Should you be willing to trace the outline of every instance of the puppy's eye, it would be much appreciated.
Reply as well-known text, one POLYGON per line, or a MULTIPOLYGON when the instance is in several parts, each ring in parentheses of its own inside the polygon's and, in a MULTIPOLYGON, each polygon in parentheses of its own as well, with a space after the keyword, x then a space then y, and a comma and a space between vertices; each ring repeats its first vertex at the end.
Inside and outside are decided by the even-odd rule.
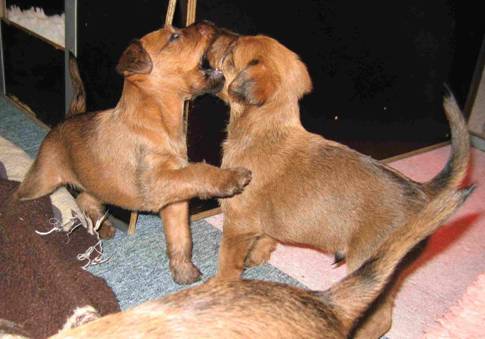
POLYGON ((172 42, 177 40, 178 38, 179 40, 180 34, 176 32, 175 32, 173 33, 172 33, 169 39, 169 42, 172 42))

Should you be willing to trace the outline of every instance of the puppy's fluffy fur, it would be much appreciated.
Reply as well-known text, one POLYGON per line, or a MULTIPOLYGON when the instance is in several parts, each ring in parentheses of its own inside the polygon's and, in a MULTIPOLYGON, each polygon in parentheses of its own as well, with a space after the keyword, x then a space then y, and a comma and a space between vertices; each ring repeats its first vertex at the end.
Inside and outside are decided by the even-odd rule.
MULTIPOLYGON (((219 89, 225 78, 213 71, 205 71, 200 68, 201 61, 214 35, 214 27, 206 22, 183 29, 167 27, 148 34, 141 39, 133 41, 122 55, 117 66, 117 71, 125 77, 122 95, 116 107, 108 110, 76 115, 51 130, 41 145, 39 153, 29 172, 15 194, 20 200, 34 199, 50 193, 62 185, 71 185, 81 190, 77 202, 92 220, 99 220, 104 213, 104 204, 108 203, 132 210, 159 212, 164 221, 171 270, 175 281, 179 283, 192 283, 201 274, 191 261, 192 245, 189 226, 187 200, 193 197, 230 196, 241 191, 250 179, 250 172, 244 169, 221 169, 202 163, 188 164, 183 115, 183 103, 194 96, 219 89)), ((108 221, 104 221, 100 233, 103 238, 114 236, 115 229, 108 221)))
MULTIPOLYGON (((445 101, 445 110, 452 129, 452 154, 445 168, 431 181, 423 184, 413 181, 386 165, 335 142, 305 131, 300 122, 298 100, 312 89, 311 80, 306 68, 298 56, 275 40, 265 36, 241 36, 225 31, 214 42, 208 53, 208 60, 212 67, 220 69, 226 78, 224 89, 217 95, 230 105, 230 119, 225 140, 222 167, 244 166, 253 172, 253 182, 243 194, 220 202, 224 216, 223 237, 220 251, 218 279, 228 281, 238 279, 245 265, 257 265, 267 260, 277 241, 292 244, 303 244, 327 252, 335 253, 338 260, 345 259, 350 272, 362 265, 390 233, 406 224, 433 199, 443 187, 460 183, 466 175, 469 155, 469 137, 465 122, 454 98, 450 96, 445 101)), ((380 305, 367 324, 358 330, 357 337, 368 338, 378 337, 390 329, 392 298, 390 294, 380 305)))

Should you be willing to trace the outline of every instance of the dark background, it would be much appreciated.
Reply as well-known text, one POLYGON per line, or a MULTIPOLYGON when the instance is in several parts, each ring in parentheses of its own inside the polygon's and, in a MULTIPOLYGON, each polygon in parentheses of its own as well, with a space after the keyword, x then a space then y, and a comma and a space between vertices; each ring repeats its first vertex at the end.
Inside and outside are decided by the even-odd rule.
MULTIPOLYGON (((295 2, 250 0, 242 1, 206 0, 197 3, 197 20, 208 19, 219 25, 244 34, 264 34, 272 36, 297 53, 307 65, 314 83, 314 92, 301 100, 302 122, 308 130, 345 143, 380 159, 441 141, 446 140, 448 131, 441 107, 442 84, 448 82, 463 107, 466 99, 483 36, 484 26, 478 4, 449 0, 356 2, 352 1, 303 1, 295 2)), ((133 2, 83 0, 78 2, 78 59, 88 94, 88 106, 91 111, 113 107, 121 93, 122 79, 114 70, 117 60, 131 39, 138 37, 163 25, 167 2, 156 0, 141 0, 133 2)), ((224 128, 227 108, 215 98, 206 97, 195 101, 190 127, 191 158, 217 163, 219 156, 210 151, 220 143, 214 132, 224 128), (206 139, 208 145, 199 149, 206 139)), ((63 13, 64 0, 7 0, 7 6, 15 4, 25 9, 40 5, 48 15, 63 13)), ((175 23, 181 26, 183 15, 178 7, 175 23)))
MULTIPOLYGON (((304 1, 294 2, 272 1, 235 1, 211 0, 198 3, 198 18, 205 18, 243 34, 264 34, 272 36, 297 53, 307 65, 314 83, 314 91, 301 101, 302 122, 308 130, 342 142, 360 151, 381 159, 448 139, 448 126, 441 107, 443 83, 448 82, 462 106, 464 105, 483 36, 484 24, 477 6, 468 2, 436 0, 424 1, 304 1)), ((211 99, 204 99, 196 103, 192 116, 194 129, 204 124, 211 99)), ((217 111, 217 121, 223 115, 214 104, 209 111, 217 111)), ((197 132, 201 136, 207 133, 197 132)))
MULTIPOLYGON (((449 139, 449 129, 441 107, 443 84, 448 82, 463 108, 466 101, 484 33, 483 17, 477 3, 454 0, 434 0, 378 1, 366 2, 334 0, 320 1, 245 1, 199 0, 197 4, 197 20, 208 19, 219 25, 243 34, 264 34, 272 36, 298 54, 307 65, 313 80, 314 91, 301 100, 301 119, 306 129, 346 144, 379 160, 449 139)), ((135 2, 78 0, 78 63, 87 92, 89 110, 98 110, 114 106, 121 92, 122 79, 114 70, 117 60, 130 41, 162 26, 164 21, 167 2, 156 0, 140 0, 135 2)), ((227 118, 227 107, 215 97, 205 96, 195 100, 190 116, 188 134, 189 156, 192 161, 207 161, 216 165, 220 164, 220 147, 227 118)), ((42 6, 48 14, 57 14, 63 11, 63 0, 9 0, 7 4, 16 3, 27 9, 33 4, 42 6)), ((178 7, 175 24, 180 26, 183 21, 182 11, 178 7)), ((13 63, 18 62, 17 57, 9 59, 7 47, 7 58, 13 63)))

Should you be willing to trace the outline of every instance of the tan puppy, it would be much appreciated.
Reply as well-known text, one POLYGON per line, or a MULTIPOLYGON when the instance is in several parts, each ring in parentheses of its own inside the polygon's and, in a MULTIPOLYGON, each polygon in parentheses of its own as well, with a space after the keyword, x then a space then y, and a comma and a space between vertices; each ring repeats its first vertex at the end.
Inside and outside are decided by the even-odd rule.
MULTIPOLYGON (((466 175, 469 155, 468 130, 454 98, 445 100, 445 110, 451 125, 453 154, 444 170, 428 183, 421 184, 413 181, 386 165, 335 142, 307 132, 300 123, 298 100, 311 90, 311 80, 306 68, 297 55, 273 39, 265 36, 240 36, 224 31, 208 51, 208 60, 212 67, 220 69, 226 78, 225 86, 218 96, 230 105, 230 118, 223 150, 223 167, 241 166, 250 169, 253 175, 252 183, 243 194, 220 202, 224 216, 223 236, 220 252, 218 278, 222 280, 238 280, 245 265, 258 265, 268 259, 277 242, 307 245, 326 252, 335 253, 336 261, 345 259, 350 273, 359 267, 393 230, 407 223, 411 217, 421 210, 444 184, 461 182, 466 175)), ((384 299, 366 326, 360 328, 356 337, 375 338, 386 332, 391 324, 392 297, 384 299)))
MULTIPOLYGON (((216 29, 210 24, 202 23, 183 29, 166 27, 146 35, 140 40, 136 40, 125 50, 118 63, 117 70, 125 77, 122 95, 116 107, 105 111, 77 115, 52 129, 42 143, 38 156, 15 195, 22 200, 33 199, 49 194, 61 185, 71 185, 83 191, 76 199, 80 207, 95 221, 105 213, 103 204, 108 203, 130 210, 159 212, 164 221, 170 267, 175 281, 184 284, 194 282, 201 274, 191 261, 192 244, 189 225, 187 200, 194 197, 206 198, 211 196, 226 197, 240 192, 250 179, 250 171, 243 169, 221 169, 202 163, 188 164, 183 116, 184 100, 220 88, 224 80, 221 75, 213 71, 203 71, 199 66, 216 29)), ((106 220, 99 233, 106 238, 114 235, 115 228, 106 220)))
POLYGON ((437 229, 465 199, 471 190, 457 190, 451 185, 444 189, 416 215, 408 220, 407 224, 394 230, 390 235, 368 260, 357 270, 329 289, 323 292, 312 292, 281 284, 264 281, 229 281, 213 280, 203 285, 185 290, 156 301, 146 303, 128 311, 106 316, 77 328, 62 331, 52 338, 236 338, 347 338, 356 320, 380 292, 399 261, 414 245, 437 229))

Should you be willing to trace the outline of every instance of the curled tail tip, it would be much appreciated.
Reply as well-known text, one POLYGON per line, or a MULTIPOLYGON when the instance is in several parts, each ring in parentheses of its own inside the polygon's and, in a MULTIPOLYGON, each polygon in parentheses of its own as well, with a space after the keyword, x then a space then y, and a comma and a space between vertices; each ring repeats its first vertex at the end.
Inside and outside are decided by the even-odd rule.
POLYGON ((450 86, 446 83, 444 83, 443 86, 443 96, 445 105, 446 107, 446 103, 451 103, 457 106, 458 106, 456 98, 450 86))
POLYGON ((458 103, 449 86, 445 84, 444 89, 443 107, 448 121, 451 132, 451 153, 446 165, 436 176, 425 184, 430 195, 434 196, 444 189, 448 188, 458 188, 467 175, 470 155, 470 138, 466 122, 458 103))
POLYGON ((446 97, 453 97, 453 93, 448 83, 445 82, 443 85, 443 96, 446 97))
POLYGON ((463 117, 463 114, 456 98, 448 84, 445 83, 443 86, 443 106, 445 110, 446 115, 449 116, 449 113, 455 112, 459 112, 459 116, 463 117))
POLYGON ((445 110, 445 112, 449 113, 450 112, 454 112, 459 111, 462 115, 461 110, 455 97, 452 93, 450 96, 446 96, 446 94, 443 99, 443 106, 445 110))

